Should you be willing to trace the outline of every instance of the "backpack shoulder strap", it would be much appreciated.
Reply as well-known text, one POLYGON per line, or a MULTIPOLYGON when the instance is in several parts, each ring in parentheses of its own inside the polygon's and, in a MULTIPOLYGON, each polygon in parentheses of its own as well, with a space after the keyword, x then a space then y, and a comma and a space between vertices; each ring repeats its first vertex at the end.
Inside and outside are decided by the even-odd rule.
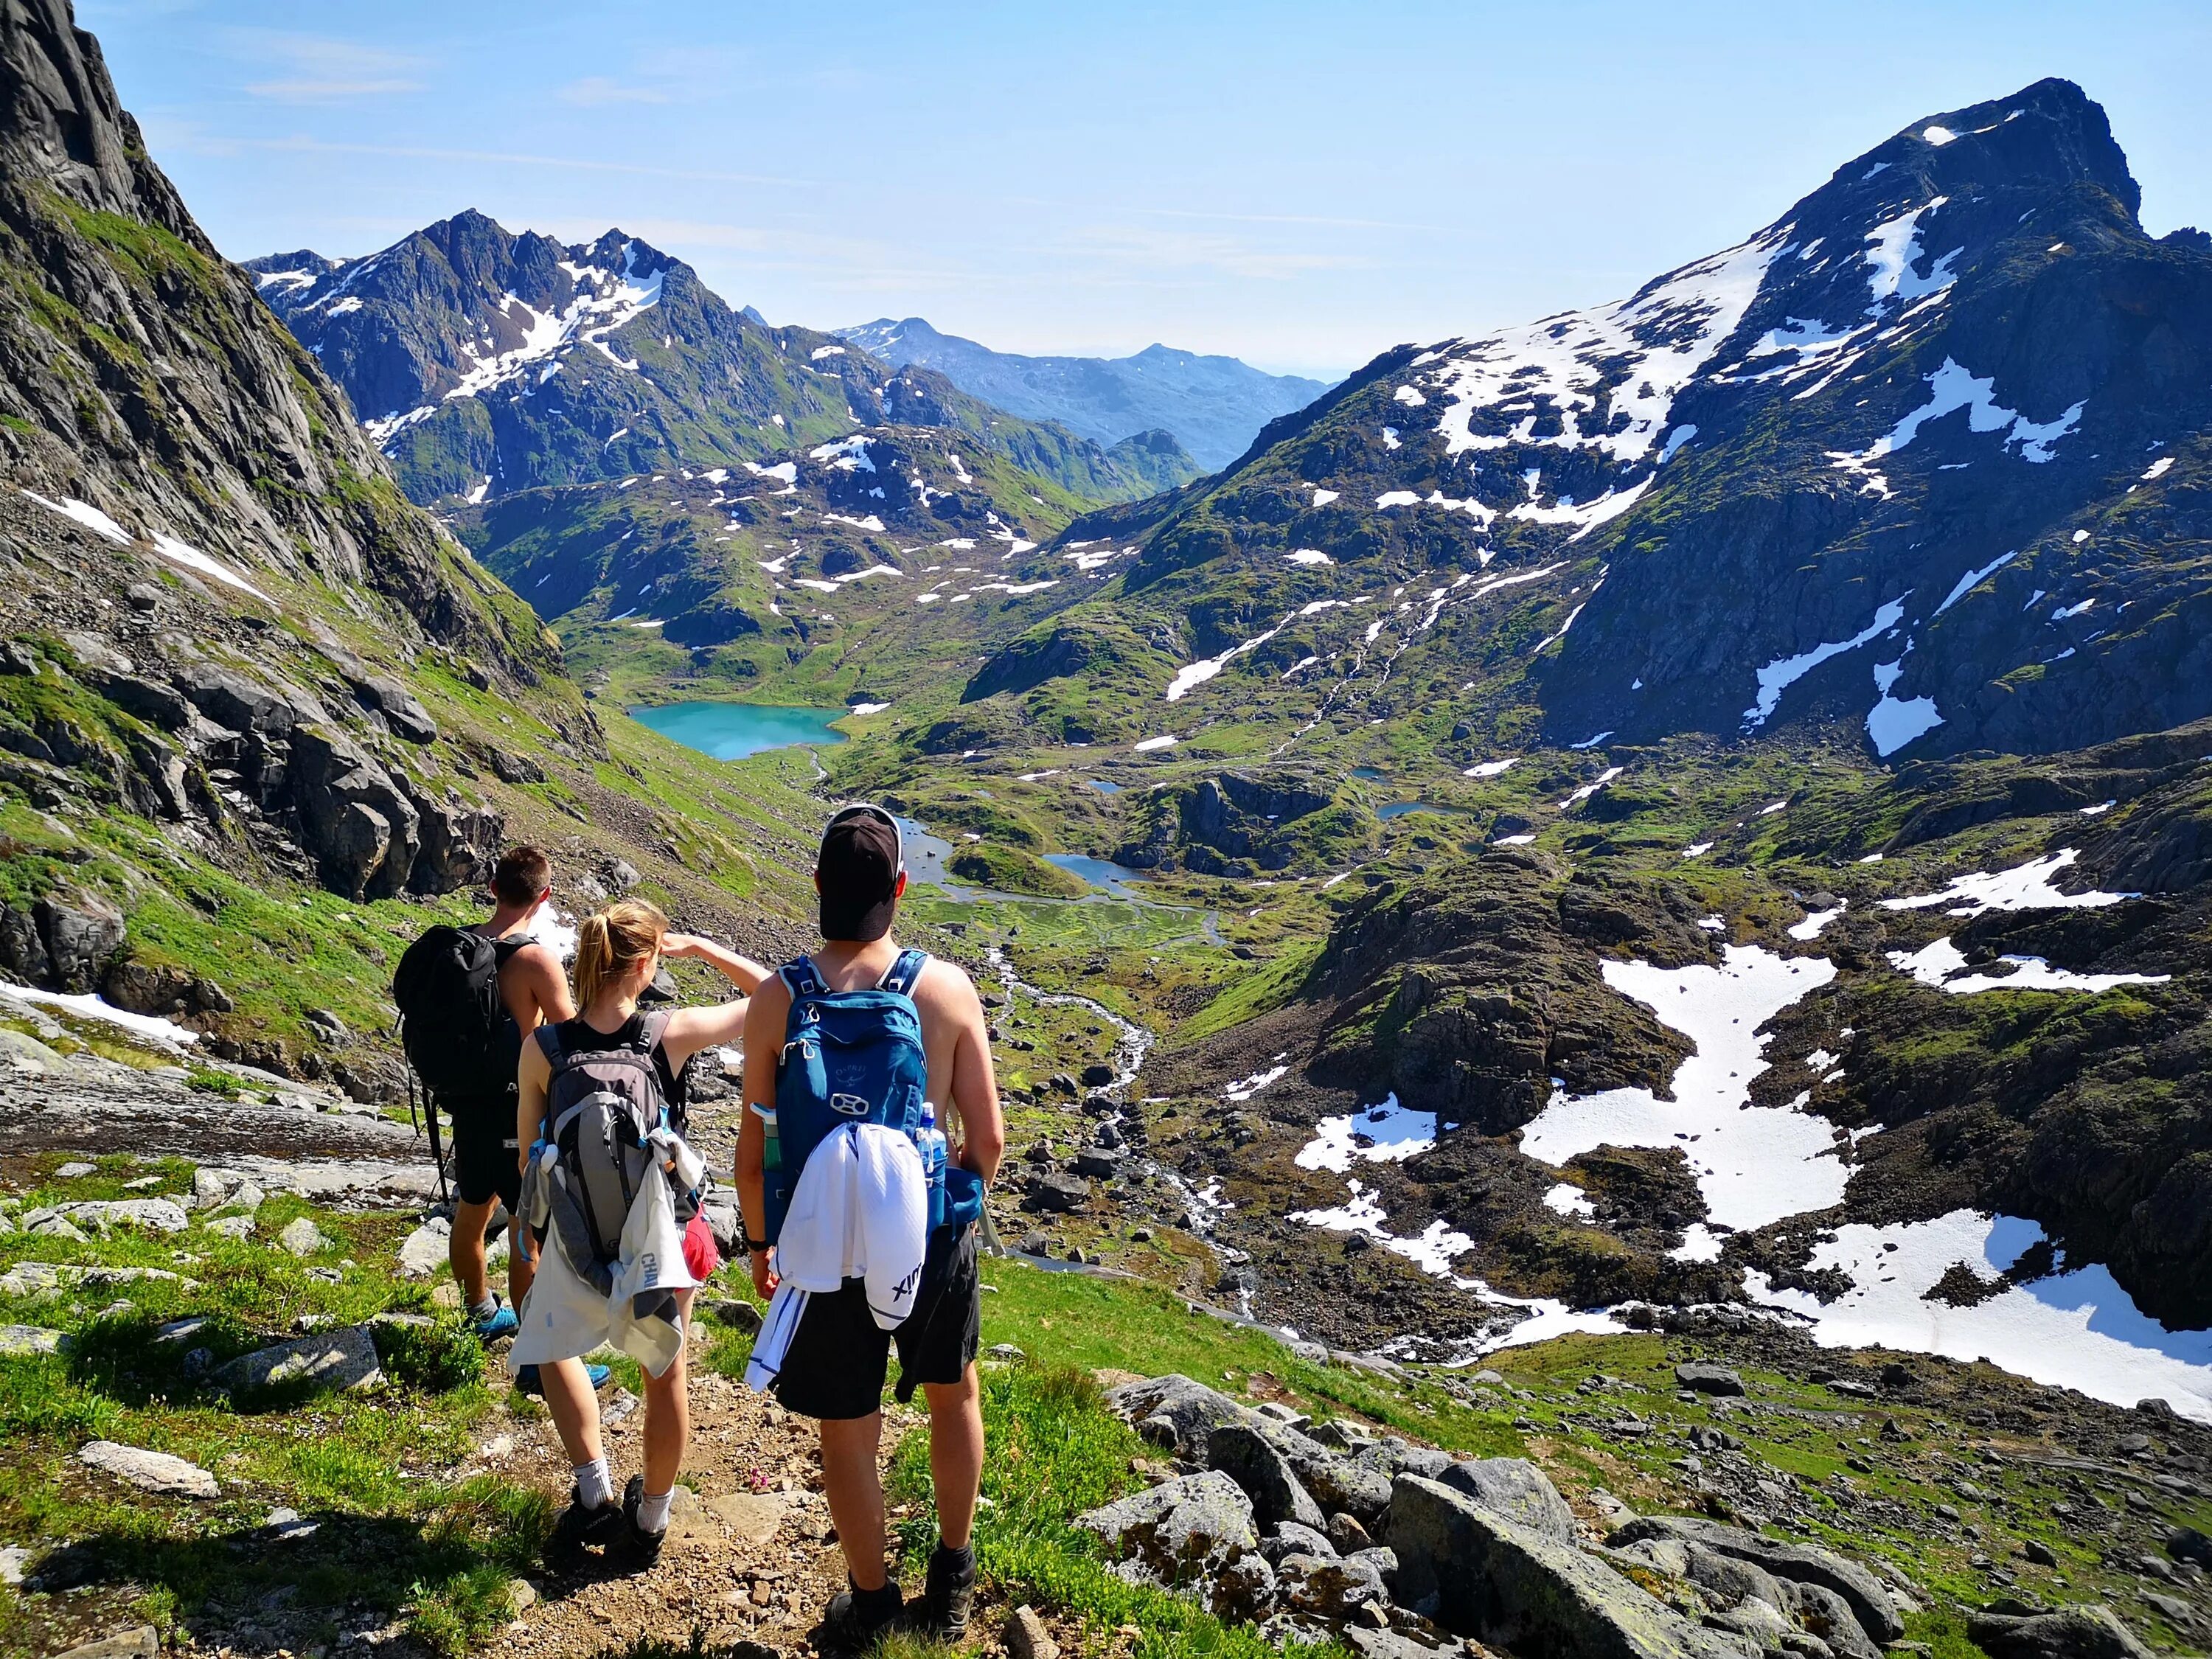
POLYGON ((640 1031, 635 1045, 637 1052, 650 1057, 662 1047, 673 1011, 663 1008, 642 1015, 640 1031))
POLYGON ((780 976, 785 981, 795 1004, 800 998, 822 996, 828 994, 828 988, 810 956, 802 955, 779 970, 780 976))
POLYGON ((911 997, 914 988, 930 958, 928 953, 917 948, 908 948, 902 951, 879 981, 878 988, 911 997))
POLYGON ((532 1036, 546 1060, 550 1070, 558 1070, 564 1058, 564 1046, 559 1033, 559 1022, 547 1020, 541 1023, 534 1030, 532 1036))

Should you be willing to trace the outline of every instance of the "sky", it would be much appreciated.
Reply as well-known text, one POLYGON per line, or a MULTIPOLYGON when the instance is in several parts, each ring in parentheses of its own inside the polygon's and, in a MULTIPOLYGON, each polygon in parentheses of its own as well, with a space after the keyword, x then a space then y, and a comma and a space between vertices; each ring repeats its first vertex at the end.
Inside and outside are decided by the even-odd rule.
POLYGON ((2212 6, 2142 0, 1816 3, 1549 0, 1538 3, 1128 3, 1110 0, 757 5, 749 0, 660 0, 649 7, 550 0, 78 0, 153 153, 224 252, 366 253, 464 208, 578 241, 616 226, 691 263, 728 302, 818 329, 912 314, 1000 349, 1121 356, 1157 342, 1330 379, 1398 343, 1439 339, 1624 296, 1656 273, 1742 240, 1851 158, 1917 119, 2063 75, 2104 104, 2142 187, 2148 229, 2212 224, 2212 6))

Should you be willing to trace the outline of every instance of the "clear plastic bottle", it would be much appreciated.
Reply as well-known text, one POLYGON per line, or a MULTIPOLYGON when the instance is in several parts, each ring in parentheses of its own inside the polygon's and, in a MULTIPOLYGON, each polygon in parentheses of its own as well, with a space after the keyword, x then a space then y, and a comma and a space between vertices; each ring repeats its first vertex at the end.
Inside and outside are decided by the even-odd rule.
POLYGON ((920 1121, 913 1137, 921 1157, 926 1185, 932 1194, 933 1211, 937 1207, 935 1194, 944 1185, 948 1152, 946 1137, 937 1127, 933 1103, 924 1102, 920 1121))

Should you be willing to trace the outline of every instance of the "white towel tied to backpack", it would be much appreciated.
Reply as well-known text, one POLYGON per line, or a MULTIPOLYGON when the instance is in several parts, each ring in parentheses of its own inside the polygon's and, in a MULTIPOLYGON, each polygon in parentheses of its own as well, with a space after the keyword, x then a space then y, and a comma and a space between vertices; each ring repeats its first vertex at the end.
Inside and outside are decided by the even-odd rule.
POLYGON ((847 1124, 817 1144, 801 1173, 775 1246, 775 1266, 781 1279, 746 1370, 746 1383, 761 1392, 773 1385, 811 1294, 834 1292, 850 1279, 864 1281, 871 1315, 880 1330, 896 1329, 912 1312, 918 1295, 927 1242, 927 1190, 918 1150, 907 1136, 882 1124, 847 1124))
MULTIPOLYGON (((675 1218, 674 1192, 696 1189, 705 1171, 704 1160, 682 1139, 663 1127, 647 1137, 659 1161, 672 1167, 669 1180, 644 1180, 623 1222, 619 1257, 611 1269, 612 1288, 604 1295, 594 1288, 586 1271, 570 1261, 561 1228, 549 1228, 535 1277, 519 1314, 519 1329, 507 1361, 512 1373, 526 1365, 578 1358, 607 1344, 632 1357, 656 1378, 665 1373, 681 1351, 684 1334, 668 1293, 697 1287, 683 1254, 683 1226, 675 1218)), ((556 1149, 541 1142, 526 1173, 519 1224, 545 1229, 553 1203, 549 1184, 561 1178, 556 1149)))

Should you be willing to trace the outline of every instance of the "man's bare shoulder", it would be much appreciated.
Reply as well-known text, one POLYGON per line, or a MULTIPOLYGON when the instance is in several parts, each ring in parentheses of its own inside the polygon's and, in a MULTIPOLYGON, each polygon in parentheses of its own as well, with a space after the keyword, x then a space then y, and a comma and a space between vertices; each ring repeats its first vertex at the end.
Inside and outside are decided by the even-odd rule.
POLYGON ((957 964, 933 955, 916 983, 914 994, 918 1006, 950 1014, 964 1013, 981 1006, 974 984, 966 972, 957 964))

